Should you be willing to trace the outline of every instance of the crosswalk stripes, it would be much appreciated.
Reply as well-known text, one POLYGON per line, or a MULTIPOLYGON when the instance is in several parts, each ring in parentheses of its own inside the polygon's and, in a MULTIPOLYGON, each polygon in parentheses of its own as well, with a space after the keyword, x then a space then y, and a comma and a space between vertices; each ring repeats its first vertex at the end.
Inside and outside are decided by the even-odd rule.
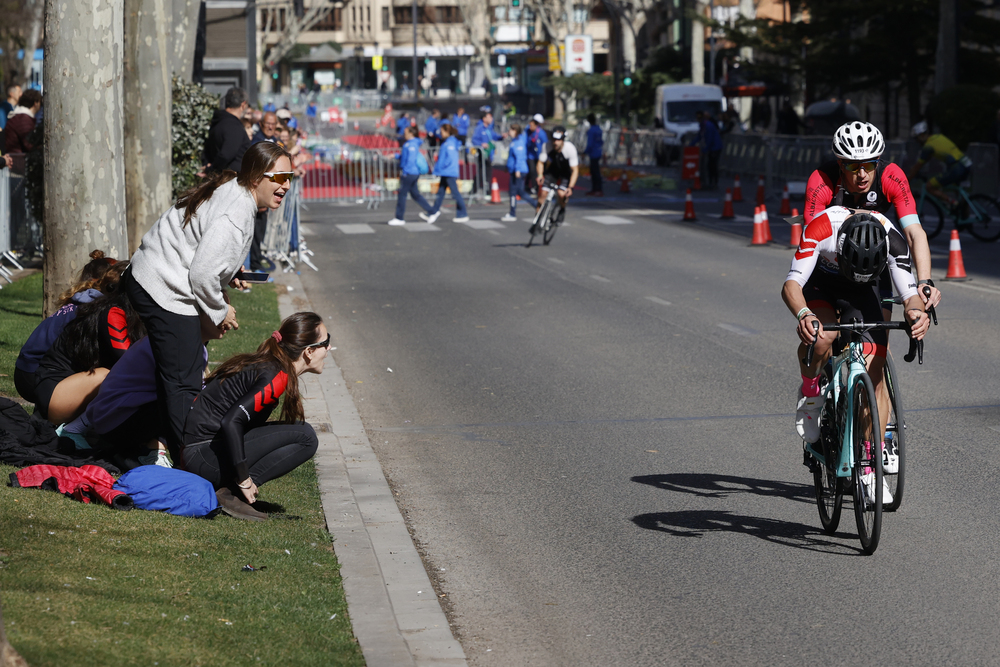
POLYGON ((499 229, 506 228, 506 225, 492 220, 480 219, 470 219, 469 221, 457 224, 463 224, 471 228, 479 230, 492 229, 499 229))
POLYGON ((363 223, 351 223, 349 224, 345 223, 335 225, 343 234, 372 234, 376 232, 370 225, 363 223))
POLYGON ((626 225, 635 224, 632 220, 613 215, 601 215, 597 216, 584 216, 584 218, 604 225, 626 225))
POLYGON ((413 224, 408 224, 403 228, 408 232, 438 232, 442 230, 433 224, 423 223, 417 223, 413 224))

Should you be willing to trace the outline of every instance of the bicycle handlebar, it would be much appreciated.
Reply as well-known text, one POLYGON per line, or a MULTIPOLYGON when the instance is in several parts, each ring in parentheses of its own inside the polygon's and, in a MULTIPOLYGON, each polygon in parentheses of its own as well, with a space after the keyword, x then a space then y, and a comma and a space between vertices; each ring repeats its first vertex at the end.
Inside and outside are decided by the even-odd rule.
MULTIPOLYGON (((838 331, 863 332, 871 330, 910 330, 910 323, 903 321, 892 321, 890 322, 861 322, 824 324, 823 328, 827 331, 838 331)), ((910 338, 909 350, 904 357, 904 361, 911 363, 916 355, 918 363, 922 365, 923 355, 923 341, 910 338)), ((809 344, 806 351, 806 356, 801 360, 806 367, 811 367, 816 339, 809 344)), ((818 335, 819 324, 814 321, 814 332, 818 335)))

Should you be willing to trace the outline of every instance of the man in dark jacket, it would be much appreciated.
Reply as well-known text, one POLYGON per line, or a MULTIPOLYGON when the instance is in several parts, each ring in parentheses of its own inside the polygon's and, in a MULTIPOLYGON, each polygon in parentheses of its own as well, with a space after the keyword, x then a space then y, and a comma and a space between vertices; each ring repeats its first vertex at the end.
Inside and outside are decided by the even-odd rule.
POLYGON ((213 172, 227 170, 239 171, 244 154, 251 144, 242 121, 249 105, 247 91, 237 87, 231 87, 223 97, 223 108, 216 110, 211 121, 210 128, 204 147, 205 158, 208 164, 206 171, 213 172))
POLYGON ((36 116, 42 106, 42 95, 38 90, 30 89, 22 93, 15 108, 10 115, 4 133, 6 153, 28 153, 34 147, 30 140, 30 136, 35 127, 36 121, 36 116))

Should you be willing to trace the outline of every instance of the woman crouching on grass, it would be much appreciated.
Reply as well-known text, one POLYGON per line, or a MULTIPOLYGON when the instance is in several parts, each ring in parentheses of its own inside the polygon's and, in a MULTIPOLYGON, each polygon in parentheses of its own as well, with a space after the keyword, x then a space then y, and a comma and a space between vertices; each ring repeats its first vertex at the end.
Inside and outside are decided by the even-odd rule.
POLYGON ((236 355, 223 363, 207 380, 206 386, 196 399, 186 421, 184 444, 180 453, 181 467, 208 480, 215 486, 220 504, 226 513, 237 518, 260 521, 268 516, 250 507, 257 499, 258 487, 290 472, 314 456, 319 441, 312 427, 304 422, 298 379, 302 373, 322 373, 331 338, 320 316, 311 312, 299 312, 285 319, 279 328, 253 353, 236 355), (281 396, 285 399, 280 422, 266 423, 281 396))

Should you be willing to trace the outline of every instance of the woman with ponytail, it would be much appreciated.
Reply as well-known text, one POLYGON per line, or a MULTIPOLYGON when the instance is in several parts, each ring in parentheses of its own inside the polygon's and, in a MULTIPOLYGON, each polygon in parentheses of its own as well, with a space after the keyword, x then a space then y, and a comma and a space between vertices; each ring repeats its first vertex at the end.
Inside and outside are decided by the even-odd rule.
POLYGON ((293 470, 316 454, 318 440, 313 428, 304 422, 298 379, 302 373, 321 373, 330 344, 330 336, 319 315, 309 312, 299 312, 285 319, 279 328, 253 353, 237 355, 224 362, 209 377, 204 390, 198 395, 187 419, 183 446, 180 453, 181 467, 212 482, 223 510, 234 517, 251 520, 263 520, 268 516, 249 506, 257 500, 258 487, 293 470), (282 396, 284 400, 280 423, 267 423, 268 418, 282 396))
POLYGON ((152 227, 133 256, 130 270, 126 276, 126 288, 131 300, 146 326, 157 367, 157 389, 169 448, 175 457, 183 441, 185 420, 202 383, 202 318, 223 332, 238 328, 235 310, 228 302, 224 290, 226 285, 241 288, 245 286, 239 274, 253 238, 255 216, 259 210, 277 209, 290 186, 292 167, 288 153, 277 144, 262 142, 250 147, 244 155, 239 174, 226 169, 185 193, 152 227))

